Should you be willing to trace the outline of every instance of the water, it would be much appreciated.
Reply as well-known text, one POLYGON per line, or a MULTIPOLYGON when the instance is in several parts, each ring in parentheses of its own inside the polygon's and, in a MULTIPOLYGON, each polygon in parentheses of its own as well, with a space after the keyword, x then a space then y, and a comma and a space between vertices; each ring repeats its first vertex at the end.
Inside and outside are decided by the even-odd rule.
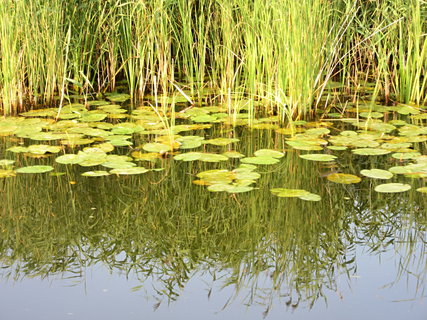
MULTIPOLYGON (((347 185, 330 182, 325 178, 331 171, 358 175, 362 169, 384 168, 409 163, 388 156, 359 156, 347 151, 333 151, 339 158, 333 162, 318 162, 301 159, 299 155, 307 152, 289 148, 284 135, 265 129, 253 130, 217 125, 214 129, 195 132, 208 138, 231 137, 241 139, 235 146, 201 146, 202 150, 218 153, 234 149, 248 156, 263 148, 286 150, 278 165, 259 165, 256 171, 262 175, 253 185, 255 189, 245 193, 208 192, 207 187, 193 184, 197 174, 210 169, 234 169, 241 164, 238 159, 215 163, 176 161, 169 153, 152 163, 144 163, 145 167, 165 169, 134 176, 83 177, 81 173, 101 166, 89 167, 54 164, 53 157, 36 158, 23 154, 14 155, 16 167, 38 164, 53 164, 55 174, 19 174, 15 177, 1 179, 0 243, 2 319, 162 319, 179 318, 230 319, 235 318, 266 319, 358 319, 363 318, 426 319, 427 309, 424 289, 426 278, 426 195, 415 190, 426 185, 424 180, 395 175, 391 181, 411 184, 411 190, 394 194, 374 192, 378 180, 363 178, 360 183, 347 185), (277 197, 269 189, 281 187, 307 190, 320 196, 319 202, 277 197)), ((2 153, 10 159, 11 155, 5 149, 17 144, 30 145, 29 138, 3 137, 2 153)), ((116 153, 130 154, 134 149, 116 146, 116 153)), ((134 137, 139 144, 150 140, 149 135, 134 137)), ((424 154, 424 145, 416 144, 417 150, 424 154)), ((78 148, 64 152, 77 153, 78 148)))

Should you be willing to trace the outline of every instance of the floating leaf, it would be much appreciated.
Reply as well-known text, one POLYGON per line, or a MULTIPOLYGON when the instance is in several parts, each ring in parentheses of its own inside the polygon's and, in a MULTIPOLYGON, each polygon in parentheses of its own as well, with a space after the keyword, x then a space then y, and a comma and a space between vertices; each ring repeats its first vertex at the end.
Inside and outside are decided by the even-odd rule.
POLYGON ((0 161, 0 166, 3 167, 7 167, 13 165, 15 162, 15 160, 3 159, 1 160, 0 161))
POLYGON ((390 171, 378 169, 371 169, 369 170, 361 170, 361 174, 367 177, 375 179, 390 179, 393 177, 393 173, 390 172, 390 171))
POLYGON ((245 157, 245 155, 236 151, 227 151, 221 154, 229 158, 241 158, 245 157))
POLYGON ((200 159, 201 155, 201 153, 197 152, 187 152, 189 153, 184 153, 174 156, 175 161, 176 160, 189 161, 194 161, 200 159))
POLYGON ((331 150, 338 151, 347 150, 347 147, 345 146, 327 146, 327 148, 331 150))
POLYGON ((361 117, 366 118, 373 118, 377 119, 378 118, 382 118, 384 116, 383 113, 377 112, 362 112, 358 115, 361 117))
POLYGON ((132 162, 124 161, 110 161, 102 163, 102 166, 109 168, 116 169, 124 169, 129 168, 136 167, 136 164, 132 162))
POLYGON ((191 120, 198 123, 208 123, 216 121, 218 119, 214 116, 208 115, 198 115, 200 116, 191 117, 191 120))
POLYGON ((325 162, 330 161, 334 161, 337 157, 333 155, 323 154, 303 154, 305 155, 300 155, 298 156, 304 159, 314 161, 323 161, 325 162))
POLYGON ((313 193, 308 193, 306 194, 298 197, 298 198, 303 200, 310 201, 320 201, 321 199, 322 198, 318 195, 313 193))
POLYGON ((42 145, 30 145, 27 152, 34 154, 56 153, 60 152, 62 149, 62 148, 58 146, 42 145))
POLYGON ((396 153, 393 153, 391 156, 396 159, 401 160, 415 159, 421 155, 419 152, 400 152, 396 153))
POLYGON ((87 114, 83 114, 81 118, 77 119, 81 122, 95 122, 104 120, 107 116, 107 114, 105 113, 85 113, 87 114))
POLYGON ((383 155, 387 154, 391 152, 390 150, 381 149, 377 148, 359 148, 361 149, 356 149, 352 150, 353 153, 359 155, 374 156, 383 155))
POLYGON ((277 196, 282 197, 300 197, 309 194, 309 192, 305 190, 299 189, 294 189, 278 188, 277 188, 270 189, 270 191, 277 196))
POLYGON ((106 171, 98 170, 100 171, 88 171, 81 174, 82 176, 93 177, 107 176, 111 174, 106 171))
POLYGON ((126 94, 112 93, 107 95, 106 95, 108 100, 112 101, 113 102, 124 102, 131 98, 129 94, 126 94))
POLYGON ((110 171, 111 174, 126 175, 130 175, 141 174, 151 171, 143 167, 132 167, 132 168, 114 169, 110 171))
POLYGON ((260 149, 255 152, 254 155, 258 157, 267 157, 278 158, 282 158, 284 155, 285 154, 279 151, 268 149, 260 149))
POLYGON ((339 173, 335 173, 328 175, 327 178, 329 181, 342 184, 352 184, 359 183, 361 180, 361 178, 357 176, 349 174, 339 173))
POLYGON ((411 189, 411 186, 407 184, 397 183, 389 183, 385 184, 381 184, 375 187, 375 191, 381 193, 394 193, 403 192, 407 191, 411 189))
POLYGON ((220 146, 225 146, 232 143, 240 141, 238 140, 240 139, 232 138, 214 138, 216 139, 212 139, 206 140, 203 142, 206 144, 210 144, 220 146))
POLYGON ((15 147, 11 147, 6 150, 14 153, 21 153, 28 152, 28 148, 27 147, 17 146, 13 146, 15 147))
POLYGON ((422 193, 427 193, 427 187, 421 187, 417 189, 415 190, 422 193))
POLYGON ((257 157, 252 157, 242 158, 241 161, 243 163, 254 164, 269 165, 279 163, 279 160, 276 158, 265 156, 255 156, 257 157))
POLYGON ((16 169, 16 172, 21 173, 43 173, 52 171, 54 168, 51 166, 36 165, 34 166, 29 166, 16 169))
POLYGON ((131 154, 134 159, 140 161, 154 161, 157 159, 161 158, 161 155, 158 153, 143 153, 139 151, 135 151, 131 153, 131 154))
POLYGON ((227 161, 229 158, 223 155, 219 154, 205 153, 201 153, 201 155, 199 159, 198 159, 199 161, 208 162, 214 162, 227 161))
POLYGON ((62 164, 75 164, 79 163, 82 159, 82 158, 75 154, 66 154, 56 158, 55 161, 62 164))
POLYGON ((0 169, 0 178, 7 178, 16 176, 16 175, 15 171, 6 169, 0 169))
POLYGON ((172 151, 172 147, 169 145, 161 143, 148 143, 143 146, 143 148, 144 150, 150 152, 165 153, 169 151, 172 151))

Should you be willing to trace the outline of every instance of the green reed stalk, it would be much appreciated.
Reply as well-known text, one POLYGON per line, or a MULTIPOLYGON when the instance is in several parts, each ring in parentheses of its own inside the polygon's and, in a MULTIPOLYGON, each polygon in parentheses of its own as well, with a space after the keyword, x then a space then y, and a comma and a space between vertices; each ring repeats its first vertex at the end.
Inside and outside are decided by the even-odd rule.
POLYGON ((115 89, 117 80, 126 80, 126 88, 135 99, 154 92, 154 79, 156 79, 156 90, 163 95, 173 92, 177 81, 193 97, 202 98, 204 88, 208 87, 210 92, 219 92, 221 100, 228 103, 230 111, 235 112, 243 105, 249 105, 249 118, 253 117, 256 105, 263 104, 268 111, 278 110, 283 118, 305 117, 319 105, 319 99, 329 79, 340 80, 346 88, 361 87, 360 83, 366 80, 375 83, 377 95, 389 101, 425 103, 427 82, 425 75, 427 67, 427 3, 423 0, 378 0, 366 2, 350 0, 327 1, 321 0, 267 0, 263 1, 225 0, 153 0, 149 1, 127 0, 55 0, 47 2, 42 0, 19 1, 5 0, 0 3, 0 33, 0 98, 4 113, 16 112, 24 103, 51 102, 62 89, 63 82, 71 91, 87 94, 115 89), (67 38, 69 25, 72 35, 67 38))

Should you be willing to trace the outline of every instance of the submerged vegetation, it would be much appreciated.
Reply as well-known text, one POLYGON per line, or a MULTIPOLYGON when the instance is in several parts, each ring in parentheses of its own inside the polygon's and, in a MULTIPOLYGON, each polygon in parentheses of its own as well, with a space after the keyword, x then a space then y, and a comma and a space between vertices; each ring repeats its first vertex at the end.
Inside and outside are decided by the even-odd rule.
POLYGON ((60 104, 78 95, 89 96, 116 90, 129 92, 135 100, 147 94, 170 96, 174 91, 197 103, 208 91, 230 104, 230 111, 241 107, 238 101, 244 97, 251 113, 258 104, 269 110, 277 110, 282 118, 302 116, 320 106, 324 109, 333 96, 327 96, 322 100, 325 88, 336 88, 352 97, 353 93, 369 90, 373 99, 379 98, 389 102, 425 104, 427 97, 427 3, 423 0, 379 0, 369 1, 347 0, 330 1, 320 0, 269 0, 265 1, 229 0, 152 0, 148 1, 126 0, 32 0, 24 1, 2 0, 0 4, 0 99, 3 114, 10 114, 30 105, 36 106, 58 100, 60 104))

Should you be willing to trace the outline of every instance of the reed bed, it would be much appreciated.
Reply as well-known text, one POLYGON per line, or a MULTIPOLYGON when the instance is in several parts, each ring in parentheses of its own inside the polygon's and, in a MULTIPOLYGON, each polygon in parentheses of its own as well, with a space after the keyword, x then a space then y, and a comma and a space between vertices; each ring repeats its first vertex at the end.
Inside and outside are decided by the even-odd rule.
MULTIPOLYGON (((4 115, 15 113, 24 108, 53 102, 60 96, 64 99, 71 99, 75 94, 88 96, 116 90, 129 91, 135 100, 143 98, 145 94, 156 92, 168 95, 180 88, 190 95, 196 103, 208 92, 214 92, 224 101, 246 100, 251 114, 258 103, 277 112, 283 117, 303 117, 315 109, 329 80, 340 81, 345 91, 362 91, 367 81, 375 86, 373 99, 383 99, 387 102, 425 104, 427 100, 427 2, 423 0, 340 0, 336 1, 316 0, 267 0, 263 1, 229 0, 66 0, 30 0, 26 1, 2 0, 0 4, 0 103, 4 115)), ((229 109, 238 108, 241 104, 237 103, 229 109)))

